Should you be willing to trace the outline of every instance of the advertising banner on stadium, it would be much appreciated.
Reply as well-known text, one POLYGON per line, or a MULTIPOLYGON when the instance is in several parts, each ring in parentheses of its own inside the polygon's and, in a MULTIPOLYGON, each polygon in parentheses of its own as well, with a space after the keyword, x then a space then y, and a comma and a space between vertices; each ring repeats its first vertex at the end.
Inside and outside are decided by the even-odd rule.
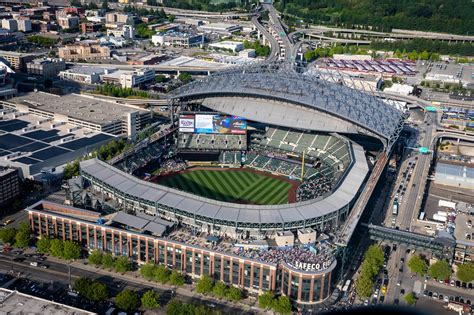
POLYGON ((245 134, 247 129, 247 121, 241 117, 235 116, 225 116, 215 115, 213 118, 213 123, 214 133, 229 134, 227 133, 236 134, 245 134))
POLYGON ((202 115, 198 114, 196 115, 195 116, 195 132, 198 133, 210 133, 208 134, 214 133, 213 130, 213 119, 214 115, 202 115))
POLYGON ((194 132, 195 128, 195 119, 194 115, 181 115, 179 118, 179 132, 192 133, 194 132))
POLYGON ((208 115, 195 115, 195 133, 220 134, 245 134, 247 129, 247 121, 243 118, 236 116, 232 116, 212 115, 206 114, 208 115))

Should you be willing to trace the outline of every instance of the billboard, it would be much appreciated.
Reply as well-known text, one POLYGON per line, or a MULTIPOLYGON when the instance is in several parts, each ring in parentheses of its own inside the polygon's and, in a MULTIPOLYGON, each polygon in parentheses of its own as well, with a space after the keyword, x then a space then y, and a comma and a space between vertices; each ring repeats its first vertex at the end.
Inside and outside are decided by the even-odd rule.
POLYGON ((194 115, 181 115, 179 118, 179 132, 193 133, 195 128, 195 119, 194 115))
POLYGON ((196 115, 195 116, 195 132, 198 133, 214 133, 213 130, 213 119, 214 115, 204 115, 198 114, 196 115))
POLYGON ((206 114, 202 115, 195 115, 195 133, 220 134, 245 134, 247 129, 247 121, 241 117, 235 116, 215 115, 206 114))

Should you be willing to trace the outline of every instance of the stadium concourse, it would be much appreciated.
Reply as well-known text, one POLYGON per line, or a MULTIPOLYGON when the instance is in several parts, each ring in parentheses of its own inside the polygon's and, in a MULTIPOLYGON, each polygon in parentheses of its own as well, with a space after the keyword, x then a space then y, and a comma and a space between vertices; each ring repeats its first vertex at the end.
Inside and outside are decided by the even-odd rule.
POLYGON ((376 159, 387 155, 399 135, 405 115, 402 109, 375 97, 336 83, 298 73, 281 64, 263 64, 223 71, 181 87, 172 92, 169 101, 173 119, 167 131, 144 140, 131 151, 109 163, 96 159, 84 160, 80 164, 82 195, 101 201, 101 207, 93 214, 65 207, 40 204, 30 207, 30 220, 40 234, 53 221, 72 222, 84 247, 109 250, 115 254, 126 255, 139 262, 150 261, 166 264, 197 278, 204 274, 255 293, 269 290, 286 295, 300 307, 313 307, 329 298, 337 278, 337 254, 340 248, 334 243, 354 204, 363 193, 373 164, 368 162, 368 154, 376 159))

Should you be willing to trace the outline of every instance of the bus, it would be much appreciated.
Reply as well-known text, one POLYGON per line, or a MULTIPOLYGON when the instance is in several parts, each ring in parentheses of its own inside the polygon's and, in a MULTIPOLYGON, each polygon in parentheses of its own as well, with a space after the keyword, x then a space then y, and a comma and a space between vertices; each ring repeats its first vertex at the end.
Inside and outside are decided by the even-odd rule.
POLYGON ((342 293, 345 295, 347 294, 351 286, 352 282, 352 280, 347 280, 345 283, 345 284, 342 289, 342 293))
POLYGON ((393 202, 392 213, 392 215, 396 215, 394 216, 398 215, 398 201, 396 198, 393 202))

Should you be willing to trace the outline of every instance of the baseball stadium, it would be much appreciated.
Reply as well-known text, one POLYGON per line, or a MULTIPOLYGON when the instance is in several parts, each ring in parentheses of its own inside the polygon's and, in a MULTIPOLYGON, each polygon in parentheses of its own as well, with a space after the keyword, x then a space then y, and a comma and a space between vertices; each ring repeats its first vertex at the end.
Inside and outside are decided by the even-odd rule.
POLYGON ((286 295, 299 306, 309 307, 323 303, 330 298, 336 277, 332 274, 337 266, 336 253, 339 246, 350 237, 374 185, 403 126, 406 109, 368 93, 356 90, 347 83, 316 73, 307 74, 294 71, 288 64, 278 62, 232 68, 192 82, 173 91, 169 97, 172 122, 169 127, 144 140, 128 153, 108 163, 94 158, 80 163, 83 189, 103 204, 112 204, 114 210, 99 215, 64 206, 60 209, 45 202, 28 208, 33 230, 48 231, 49 217, 71 224, 78 229, 77 237, 87 248, 102 248, 119 255, 127 255, 138 262, 153 261, 178 269, 196 278, 206 273, 219 280, 257 294, 267 290, 286 295))

